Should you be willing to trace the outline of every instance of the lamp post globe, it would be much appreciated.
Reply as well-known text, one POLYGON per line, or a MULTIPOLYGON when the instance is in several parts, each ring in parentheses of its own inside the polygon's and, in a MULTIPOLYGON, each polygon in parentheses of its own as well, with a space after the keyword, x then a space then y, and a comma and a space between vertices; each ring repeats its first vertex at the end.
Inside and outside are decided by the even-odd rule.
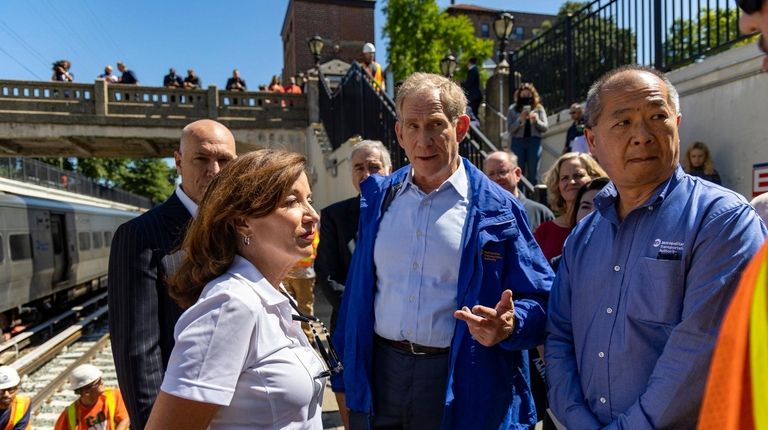
POLYGON ((493 26, 495 35, 500 44, 499 61, 500 61, 504 58, 506 51, 506 44, 512 32, 514 24, 514 16, 508 13, 502 13, 494 22, 493 26))
POLYGON ((442 74, 448 78, 452 78, 455 72, 457 66, 457 62, 455 56, 451 54, 447 54, 440 62, 440 66, 442 74))
POLYGON ((320 58, 324 44, 323 39, 319 35, 315 35, 308 40, 308 46, 310 51, 314 57, 315 65, 316 69, 318 67, 320 62, 320 58))

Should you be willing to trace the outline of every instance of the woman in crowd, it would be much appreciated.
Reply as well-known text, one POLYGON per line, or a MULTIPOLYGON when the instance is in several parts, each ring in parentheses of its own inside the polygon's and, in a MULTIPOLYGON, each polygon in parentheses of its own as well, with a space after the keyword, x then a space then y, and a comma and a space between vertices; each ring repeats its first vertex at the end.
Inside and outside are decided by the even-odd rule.
POLYGON ((71 63, 67 60, 60 60, 53 64, 52 71, 53 69, 52 78, 53 81, 72 82, 74 79, 73 75, 69 71, 71 67, 71 63))
POLYGON ((548 193, 548 203, 557 216, 554 220, 542 223, 537 229, 534 234, 536 240, 548 260, 561 254, 564 243, 573 226, 572 216, 575 206, 576 197, 581 187, 595 178, 608 175, 589 154, 569 152, 560 156, 552 168, 546 175, 546 182, 548 193))
POLYGON ((687 174, 699 177, 719 185, 721 184, 721 179, 719 174, 715 168, 710 152, 705 143, 696 141, 687 150, 683 162, 683 167, 687 174))
POLYGON ((576 224, 585 217, 594 211, 594 206, 593 202, 595 195, 609 183, 609 178, 605 177, 599 177, 592 180, 580 188, 575 200, 575 204, 571 219, 571 225, 575 227, 576 224))
POLYGON ((150 430, 199 429, 280 429, 287 428, 322 429, 320 403, 328 370, 311 347, 298 322, 307 318, 296 311, 280 282, 299 259, 310 256, 319 217, 311 205, 311 194, 306 173, 306 159, 299 154, 275 150, 259 150, 243 156, 228 164, 209 186, 182 245, 185 257, 180 268, 169 280, 171 296, 186 310, 175 327, 175 343, 161 389, 146 428, 150 430))
POLYGON ((277 75, 273 75, 273 76, 267 90, 271 92, 273 92, 284 93, 285 91, 284 87, 280 84, 280 79, 277 75))
POLYGON ((508 108, 507 121, 508 132, 511 137, 511 148, 518 158, 518 163, 526 177, 533 183, 538 183, 538 172, 542 149, 541 144, 541 135, 548 130, 548 121, 545 109, 542 105, 539 94, 532 83, 523 83, 515 92, 514 98, 515 102, 508 108))

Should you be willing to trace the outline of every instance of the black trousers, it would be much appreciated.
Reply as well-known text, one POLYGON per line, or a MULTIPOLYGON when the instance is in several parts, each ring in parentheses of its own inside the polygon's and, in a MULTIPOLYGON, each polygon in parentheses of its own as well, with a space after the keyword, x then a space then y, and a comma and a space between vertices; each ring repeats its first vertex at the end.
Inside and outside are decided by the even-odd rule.
POLYGON ((429 355, 414 355, 395 348, 377 339, 374 346, 373 373, 373 414, 351 411, 350 416, 350 430, 366 430, 370 427, 379 430, 440 430, 445 401, 449 362, 449 354, 429 355))

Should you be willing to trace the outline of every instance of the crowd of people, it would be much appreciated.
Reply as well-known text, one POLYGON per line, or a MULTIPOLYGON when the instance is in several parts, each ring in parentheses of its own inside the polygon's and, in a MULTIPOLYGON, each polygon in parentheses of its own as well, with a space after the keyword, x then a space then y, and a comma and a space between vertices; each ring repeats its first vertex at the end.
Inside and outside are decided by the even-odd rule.
MULTIPOLYGON (((289 78, 283 83, 278 75, 273 76, 270 84, 258 86, 259 91, 264 91, 280 93, 300 94, 304 92, 307 79, 303 72, 289 78)), ((185 77, 178 75, 175 68, 171 67, 168 73, 163 77, 162 86, 167 88, 198 89, 203 89, 202 78, 192 69, 188 69, 185 77)), ((139 79, 135 72, 127 68, 123 62, 117 61, 117 67, 121 74, 120 76, 114 75, 112 65, 105 65, 104 73, 97 75, 98 79, 102 79, 109 84, 122 84, 139 85, 139 79)), ((71 62, 67 60, 59 60, 53 64, 51 81, 74 82, 74 75, 70 72, 71 62)), ((228 91, 247 91, 247 84, 242 78, 238 69, 234 69, 231 76, 227 80, 224 87, 228 91)))
MULTIPOLYGON (((80 397, 59 419, 70 423, 102 404, 101 420, 118 429, 129 421, 116 400, 123 398, 132 429, 321 428, 321 400, 329 378, 347 429, 527 429, 544 419, 546 428, 558 421, 569 429, 752 428, 768 414, 765 390, 751 390, 750 360, 765 360, 765 339, 752 334, 765 332, 767 227, 743 197, 710 181, 717 174, 705 145, 695 145, 681 158, 679 94, 666 75, 652 68, 629 64, 606 73, 590 87, 585 106, 571 109, 576 131, 547 175, 549 209, 524 198, 517 186, 524 173, 536 179, 546 115, 534 86, 522 85, 509 112, 513 150, 490 154, 481 170, 459 155, 459 145, 470 128, 465 89, 446 77, 416 72, 405 80, 397 93, 395 134, 410 164, 392 173, 388 151, 380 142, 365 140, 352 147, 350 178, 359 195, 315 211, 304 156, 271 148, 238 156, 232 132, 214 120, 198 120, 184 127, 174 156, 181 181, 168 201, 121 226, 114 235, 109 264, 109 323, 120 391, 104 389, 98 368, 73 373, 71 387, 80 397), (286 291, 286 280, 313 259, 316 280, 333 305, 332 342, 317 335, 324 327, 286 291), (589 151, 574 151, 577 137, 583 137, 589 151)), ((20 377, 0 367, 0 425, 10 418, 24 428, 25 400, 13 398, 20 377)), ((742 30, 761 30, 768 71, 768 7, 765 0, 740 0, 742 30)))

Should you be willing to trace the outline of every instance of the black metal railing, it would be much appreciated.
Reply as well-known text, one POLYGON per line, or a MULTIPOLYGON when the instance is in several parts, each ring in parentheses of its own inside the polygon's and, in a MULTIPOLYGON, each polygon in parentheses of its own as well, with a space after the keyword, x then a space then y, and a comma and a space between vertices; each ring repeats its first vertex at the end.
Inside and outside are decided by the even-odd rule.
POLYGON ((121 189, 108 187, 78 173, 61 169, 51 165, 33 159, 17 157, 1 157, 0 162, 0 177, 80 194, 147 209, 152 208, 152 200, 146 197, 137 195, 121 189))
POLYGON ((326 84, 325 76, 320 73, 319 104, 320 117, 333 150, 337 149, 345 142, 355 136, 360 136, 365 139, 380 140, 390 151, 394 168, 407 164, 405 153, 398 144, 395 133, 396 116, 394 102, 384 93, 376 90, 370 78, 357 62, 353 62, 350 68, 333 93, 326 84))
POLYGON ((668 71, 688 64, 728 48, 749 36, 739 35, 738 22, 740 12, 734 0, 594 0, 576 13, 558 20, 554 26, 516 51, 510 58, 512 84, 521 79, 535 84, 546 106, 554 111, 565 108, 571 103, 585 99, 589 86, 604 73, 621 65, 635 63, 651 66, 659 70, 668 71))
MULTIPOLYGON (((394 101, 386 94, 375 89, 373 79, 354 61, 347 74, 343 77, 340 85, 332 92, 326 84, 324 75, 320 74, 319 104, 320 118, 330 141, 330 146, 335 150, 351 137, 360 136, 366 139, 381 140, 390 152, 394 170, 408 163, 407 156, 398 143, 395 133, 396 110, 394 101)), ((473 125, 467 137, 460 145, 460 154, 481 168, 487 154, 496 150, 495 146, 484 136, 480 129, 473 125)))

